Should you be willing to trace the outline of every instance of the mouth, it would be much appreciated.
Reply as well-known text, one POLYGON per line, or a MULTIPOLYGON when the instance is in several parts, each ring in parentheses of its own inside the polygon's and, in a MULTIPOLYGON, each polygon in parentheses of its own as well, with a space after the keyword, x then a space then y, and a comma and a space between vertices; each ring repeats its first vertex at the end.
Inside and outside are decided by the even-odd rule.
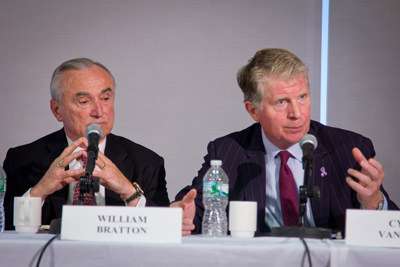
POLYGON ((285 127, 286 131, 290 132, 291 133, 295 133, 302 132, 303 130, 303 126, 296 126, 294 127, 285 127))
POLYGON ((93 121, 95 122, 92 122, 88 125, 93 124, 103 125, 106 123, 102 121, 103 122, 99 122, 93 121))

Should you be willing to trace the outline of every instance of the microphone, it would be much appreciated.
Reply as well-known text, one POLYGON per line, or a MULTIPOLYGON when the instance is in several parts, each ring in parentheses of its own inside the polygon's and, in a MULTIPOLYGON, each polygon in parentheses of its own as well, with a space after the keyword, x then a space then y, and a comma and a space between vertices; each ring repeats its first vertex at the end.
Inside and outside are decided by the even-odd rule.
POLYGON ((302 157, 303 164, 307 161, 312 161, 313 157, 313 153, 316 148, 317 148, 318 144, 317 138, 313 135, 311 134, 307 134, 301 139, 300 143, 303 153, 303 159, 302 157))
POLYGON ((98 178, 92 176, 96 164, 96 160, 98 156, 98 147, 99 141, 103 134, 101 127, 95 123, 88 125, 86 132, 87 137, 88 141, 87 156, 87 161, 86 165, 85 174, 80 177, 79 186, 80 186, 78 206, 84 204, 84 195, 87 193, 92 194, 94 198, 94 193, 99 191, 99 182, 98 178))
POLYGON ((313 186, 313 173, 312 175, 313 167, 313 151, 317 148, 318 144, 317 140, 315 136, 310 134, 306 134, 300 141, 300 145, 303 152, 303 157, 302 159, 304 172, 304 176, 303 185, 300 186, 299 191, 299 221, 298 226, 280 227, 271 228, 271 236, 313 238, 323 239, 326 238, 331 238, 332 231, 328 229, 313 227, 309 227, 305 226, 305 219, 308 199, 319 199, 320 193, 318 186, 313 186))
POLYGON ((302 163, 303 163, 304 175, 303 185, 299 189, 299 216, 300 214, 299 221, 300 225, 304 226, 305 222, 307 199, 320 199, 320 191, 318 187, 314 186, 313 179, 313 154, 318 145, 317 138, 311 134, 307 134, 301 139, 300 144, 303 152, 302 163))
POLYGON ((96 160, 98 155, 98 147, 99 141, 103 134, 102 130, 99 124, 93 123, 89 125, 88 125, 86 133, 87 135, 88 142, 87 155, 87 159, 86 170, 85 175, 88 177, 92 176, 93 171, 95 167, 96 160))

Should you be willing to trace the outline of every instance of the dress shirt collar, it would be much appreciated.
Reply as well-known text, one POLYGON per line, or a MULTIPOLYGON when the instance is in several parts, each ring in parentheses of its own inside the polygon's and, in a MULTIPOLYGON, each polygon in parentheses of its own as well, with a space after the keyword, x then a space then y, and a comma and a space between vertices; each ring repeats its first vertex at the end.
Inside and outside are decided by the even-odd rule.
MULTIPOLYGON (((282 150, 273 144, 266 136, 264 132, 262 126, 261 129, 262 140, 265 148, 266 154, 266 160, 274 160, 275 158, 278 154, 282 150)), ((297 160, 301 162, 302 160, 302 151, 299 143, 296 143, 285 150, 289 152, 290 152, 291 155, 297 160)))
MULTIPOLYGON (((107 137, 104 138, 104 139, 100 141, 98 147, 100 152, 104 153, 105 148, 106 144, 106 141, 107 137)), ((68 146, 72 144, 74 142, 66 135, 67 140, 68 144, 68 146)), ((83 148, 79 147, 74 151, 79 151, 83 148)))

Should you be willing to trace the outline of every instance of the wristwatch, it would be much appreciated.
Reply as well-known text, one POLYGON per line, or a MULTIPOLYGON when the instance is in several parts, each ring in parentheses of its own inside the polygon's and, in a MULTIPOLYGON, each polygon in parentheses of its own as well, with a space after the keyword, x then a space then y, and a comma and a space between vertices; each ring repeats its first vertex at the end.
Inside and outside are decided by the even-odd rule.
POLYGON ((135 189, 135 192, 126 199, 125 198, 125 203, 128 204, 132 201, 138 198, 144 194, 144 193, 140 186, 135 182, 132 183, 132 184, 135 189))

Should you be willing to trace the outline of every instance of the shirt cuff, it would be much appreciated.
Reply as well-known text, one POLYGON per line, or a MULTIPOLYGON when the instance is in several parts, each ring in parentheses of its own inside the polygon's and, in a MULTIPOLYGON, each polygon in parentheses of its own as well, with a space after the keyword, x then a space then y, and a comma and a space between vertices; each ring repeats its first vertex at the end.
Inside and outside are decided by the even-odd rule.
POLYGON ((28 191, 27 191, 21 196, 24 197, 30 197, 31 188, 29 188, 28 191))
MULTIPOLYGON (((138 200, 138 202, 136 206, 137 207, 145 207, 146 203, 146 199, 144 195, 141 195, 138 200)), ((126 204, 125 202, 125 206, 128 206, 127 202, 126 204)))
MULTIPOLYGON (((388 202, 385 195, 381 192, 381 193, 383 197, 383 204, 381 201, 377 209, 378 210, 388 210, 388 202)), ((361 204, 361 209, 367 209, 365 208, 364 208, 361 204)))
POLYGON ((388 202, 385 195, 382 193, 383 197, 383 205, 382 210, 388 210, 388 202))
POLYGON ((146 203, 146 199, 144 195, 141 195, 139 198, 139 199, 138 203, 136 207, 145 207, 146 203))
MULTIPOLYGON (((22 197, 26 197, 30 198, 31 197, 30 193, 32 188, 29 188, 28 191, 25 192, 22 196, 22 197)), ((43 207, 44 201, 43 199, 41 204, 43 207)))

